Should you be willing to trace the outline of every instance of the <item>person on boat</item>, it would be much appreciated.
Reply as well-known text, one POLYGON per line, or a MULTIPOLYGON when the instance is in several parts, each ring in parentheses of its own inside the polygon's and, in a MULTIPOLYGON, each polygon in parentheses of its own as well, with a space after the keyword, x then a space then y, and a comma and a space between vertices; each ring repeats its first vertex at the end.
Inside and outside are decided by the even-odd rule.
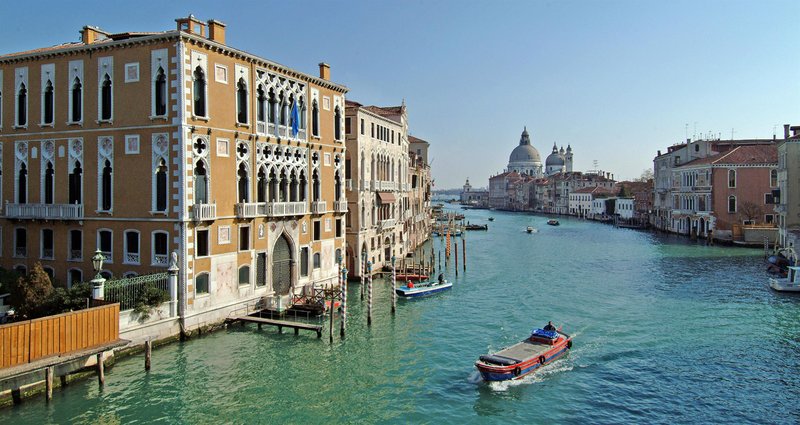
POLYGON ((413 288, 414 286, 413 282, 410 280, 408 281, 407 282, 407 287, 409 288, 413 288))
POLYGON ((543 330, 548 331, 555 331, 557 330, 555 326, 553 325, 551 321, 549 321, 547 325, 544 326, 543 330))
POLYGON ((444 283, 444 279, 443 274, 440 273, 439 277, 438 275, 438 280, 439 284, 443 284, 444 283))

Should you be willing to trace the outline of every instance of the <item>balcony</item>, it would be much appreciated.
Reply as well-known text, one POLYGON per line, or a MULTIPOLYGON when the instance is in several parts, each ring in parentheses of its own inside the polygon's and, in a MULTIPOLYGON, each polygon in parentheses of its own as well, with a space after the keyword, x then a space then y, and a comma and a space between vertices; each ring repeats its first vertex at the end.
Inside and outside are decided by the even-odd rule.
POLYGON ((266 215, 272 217, 278 217, 298 215, 303 215, 307 213, 307 202, 271 202, 266 204, 266 215))
POLYGON ((84 218, 83 213, 83 204, 16 204, 6 203, 6 217, 14 219, 36 219, 81 220, 84 218))
POLYGON ((269 123, 267 127, 268 129, 268 134, 272 135, 277 136, 277 133, 276 128, 274 123, 269 123))
POLYGON ((165 267, 169 265, 169 256, 165 254, 166 255, 163 255, 155 254, 152 259, 152 265, 159 266, 165 266, 165 267))
POLYGON ((128 264, 139 264, 140 260, 140 256, 139 253, 126 253, 125 256, 125 263, 128 264))
POLYGON ((82 250, 78 249, 71 249, 69 252, 69 256, 68 260, 71 261, 82 261, 82 250))
POLYGON ((351 179, 346 179, 345 182, 345 189, 348 191, 353 191, 353 180, 351 179))
POLYGON ((403 220, 409 220, 412 216, 413 214, 411 210, 406 210, 403 214, 403 220))
POLYGON ((327 212, 327 208, 326 201, 315 201, 311 203, 311 210, 312 214, 323 214, 327 212))
POLYGON ((252 218, 259 216, 266 216, 266 203, 236 203, 235 206, 236 214, 237 218, 243 219, 252 218))
POLYGON ((43 259, 47 259, 52 260, 54 257, 54 250, 51 248, 43 248, 42 251, 41 258, 43 259))
POLYGON ((266 134, 267 130, 267 123, 262 121, 257 121, 256 126, 256 132, 259 134, 266 134))
POLYGON ((346 213, 348 210, 348 205, 347 200, 341 200, 339 201, 335 201, 334 204, 334 210, 335 212, 346 213))
POLYGON ((359 189, 360 191, 367 190, 370 186, 368 181, 364 179, 361 179, 359 189))
POLYGON ((383 220, 379 221, 378 225, 378 229, 379 231, 383 231, 388 230, 395 227, 396 223, 396 219, 386 219, 388 220, 383 220))
POLYGON ((278 128, 278 137, 283 138, 288 138, 289 136, 289 129, 287 126, 283 125, 279 125, 278 128))
POLYGON ((20 258, 23 258, 27 256, 27 248, 24 246, 17 246, 16 248, 15 246, 14 257, 20 258))
POLYGON ((205 221, 212 220, 216 219, 216 204, 193 204, 192 209, 193 217, 194 221, 205 221))

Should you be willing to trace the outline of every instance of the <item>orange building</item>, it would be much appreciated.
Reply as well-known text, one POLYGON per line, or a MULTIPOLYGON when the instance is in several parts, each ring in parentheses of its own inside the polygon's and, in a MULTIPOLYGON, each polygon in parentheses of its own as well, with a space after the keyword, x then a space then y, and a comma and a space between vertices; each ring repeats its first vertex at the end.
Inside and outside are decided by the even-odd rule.
POLYGON ((344 248, 344 214, 348 208, 343 191, 345 87, 330 81, 330 66, 321 63, 319 76, 308 75, 225 45, 225 25, 217 21, 202 22, 191 16, 176 20, 176 30, 153 33, 109 33, 93 27, 83 27, 82 41, 0 56, 0 187, 3 206, 0 222, 1 266, 26 271, 39 260, 60 286, 93 278, 91 258, 96 248, 105 254, 105 277, 144 274, 167 268, 171 251, 177 253, 179 266, 178 311, 188 327, 224 316, 232 308, 260 297, 282 304, 305 287, 336 282, 338 275, 337 258, 344 248))

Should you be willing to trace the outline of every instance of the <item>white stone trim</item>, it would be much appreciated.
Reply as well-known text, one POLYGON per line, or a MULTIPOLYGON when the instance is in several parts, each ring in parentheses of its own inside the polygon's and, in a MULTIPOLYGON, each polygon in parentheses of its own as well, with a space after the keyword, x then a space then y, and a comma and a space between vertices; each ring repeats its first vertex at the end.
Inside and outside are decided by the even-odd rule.
POLYGON ((82 60, 69 61, 69 75, 67 87, 68 95, 68 109, 67 124, 82 124, 86 115, 84 113, 85 107, 84 101, 85 95, 84 65, 82 60), (72 121, 73 113, 73 92, 72 90, 73 84, 76 78, 78 79, 81 85, 81 93, 80 91, 81 98, 80 105, 81 103, 80 120, 78 121, 72 121))
POLYGON ((52 64, 45 64, 41 65, 40 82, 40 126, 52 126, 55 122, 56 108, 57 102, 56 100, 58 91, 56 81, 55 65, 51 63, 52 64), (48 123, 45 122, 45 89, 48 81, 51 83, 53 90, 53 110, 52 121, 48 123))
POLYGON ((113 212, 114 204, 114 174, 114 141, 113 136, 102 136, 98 138, 98 142, 97 181, 97 212, 105 212, 109 213, 113 212), (107 211, 103 209, 103 183, 102 179, 103 175, 103 170, 106 161, 108 161, 112 170, 111 174, 110 191, 110 207, 107 211))
POLYGON ((170 178, 169 145, 169 133, 154 133, 151 137, 151 212, 156 213, 168 213, 170 205, 170 178), (162 160, 166 167, 166 197, 165 208, 163 211, 157 210, 157 172, 162 160))
POLYGON ((169 115, 170 95, 170 73, 168 55, 168 49, 159 49, 151 51, 151 75, 150 79, 151 107, 151 118, 161 117, 165 117, 169 115), (156 83, 159 68, 163 70, 166 81, 165 106, 165 113, 162 115, 156 115, 156 83))
POLYGON ((14 120, 13 127, 18 128, 27 128, 30 121, 30 88, 28 80, 28 67, 15 68, 14 91, 15 95, 12 100, 14 107, 14 120), (24 125, 19 126, 19 104, 18 99, 20 88, 23 83, 26 89, 26 103, 25 107, 26 113, 24 125))
POLYGON ((98 68, 97 91, 97 117, 98 122, 104 122, 113 121, 114 117, 114 104, 115 98, 114 93, 115 85, 114 77, 113 56, 104 57, 98 58, 98 68), (111 96, 110 103, 111 109, 109 119, 103 119, 102 114, 102 86, 106 75, 107 75, 111 83, 111 96))

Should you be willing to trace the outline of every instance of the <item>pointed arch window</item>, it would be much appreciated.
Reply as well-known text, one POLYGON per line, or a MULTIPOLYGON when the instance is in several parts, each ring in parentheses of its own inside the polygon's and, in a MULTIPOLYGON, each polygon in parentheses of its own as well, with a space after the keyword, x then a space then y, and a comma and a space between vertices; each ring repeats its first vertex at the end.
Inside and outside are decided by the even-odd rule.
POLYGON ((163 68, 159 67, 157 71, 154 87, 154 108, 155 116, 165 116, 167 113, 167 80, 163 68))
POLYGON ((300 174, 299 191, 299 198, 301 202, 303 202, 307 201, 307 181, 304 170, 303 172, 302 170, 300 174))
POLYGON ((195 203, 202 204, 208 204, 208 178, 207 171, 203 162, 204 161, 197 161, 194 171, 195 187, 195 203))
POLYGON ((193 74, 194 79, 193 84, 193 111, 195 116, 206 117, 206 83, 205 74, 202 68, 198 66, 195 70, 193 74))
POLYGON ((728 187, 731 188, 735 188, 736 186, 736 170, 732 169, 728 170, 728 187))
POLYGON ((306 120, 306 108, 303 99, 301 98, 298 102, 299 121, 298 126, 300 130, 305 130, 307 125, 306 120))
POLYGON ((268 182, 266 173, 263 167, 258 171, 257 180, 257 202, 261 203, 263 202, 267 202, 267 198, 268 182))
POLYGON ((100 120, 111 120, 112 116, 112 83, 110 78, 108 74, 105 74, 102 81, 101 90, 101 113, 100 120))
POLYGON ((778 185, 778 172, 775 168, 770 171, 770 186, 773 187, 777 187, 778 185))
POLYGON ((240 203, 245 203, 249 202, 249 177, 246 165, 242 162, 239 166, 237 174, 238 178, 238 199, 240 203))
POLYGON ((317 170, 315 170, 312 175, 312 200, 315 202, 320 201, 321 191, 320 183, 319 174, 317 170))
POLYGON ((728 213, 736 213, 737 209, 737 205, 736 196, 732 195, 728 197, 728 213))
POLYGON ((334 185, 334 189, 335 193, 334 194, 334 198, 336 202, 340 201, 341 195, 341 179, 338 170, 335 174, 334 185))
POLYGON ((54 200, 54 170, 52 162, 48 161, 46 167, 44 175, 44 204, 53 204, 54 200))
POLYGON ((105 160, 104 166, 102 170, 101 179, 101 211, 110 211, 112 207, 112 177, 113 169, 110 160, 105 160))
POLYGON ((25 84, 21 82, 17 96, 17 126, 25 126, 27 123, 27 89, 25 84))
POLYGON ((237 122, 242 123, 248 123, 248 115, 247 86, 243 78, 240 78, 237 85, 237 122))
POLYGON ((155 211, 164 212, 167 208, 167 172, 168 170, 165 162, 162 158, 155 172, 155 187, 156 191, 155 202, 155 211))
POLYGON ((18 174, 17 189, 17 203, 22 204, 27 203, 27 167, 25 163, 21 163, 20 168, 18 174))
POLYGON ((43 95, 43 124, 53 124, 54 116, 54 97, 52 81, 48 80, 45 87, 43 95))
POLYGON ((269 95, 268 112, 269 122, 277 126, 278 121, 277 112, 277 100, 274 91, 270 89, 269 95))
POLYGON ((279 192, 279 202, 288 202, 288 181, 285 169, 280 173, 279 192))
POLYGON ((82 204, 82 170, 80 162, 76 161, 73 168, 71 173, 69 175, 69 204, 82 204))
POLYGON ((266 122, 267 118, 267 98, 263 88, 263 86, 259 85, 257 91, 257 122, 266 122))
POLYGON ((315 99, 312 103, 312 135, 319 138, 319 107, 315 99))
POLYGON ((290 202, 297 202, 298 200, 298 194, 299 196, 298 189, 299 184, 297 178, 297 177, 294 171, 292 171, 290 177, 290 202))
POLYGON ((70 114, 71 122, 80 122, 82 119, 82 85, 80 80, 77 76, 73 81, 73 82, 70 94, 71 94, 71 99, 70 103, 71 109, 70 114))
POLYGON ((334 119, 335 119, 334 126, 334 130, 335 140, 341 140, 341 112, 339 107, 338 106, 335 108, 334 119))
POLYGON ((279 120, 279 124, 284 127, 287 123, 287 112, 288 108, 287 105, 287 101, 284 95, 284 93, 280 93, 279 99, 280 103, 279 120))

